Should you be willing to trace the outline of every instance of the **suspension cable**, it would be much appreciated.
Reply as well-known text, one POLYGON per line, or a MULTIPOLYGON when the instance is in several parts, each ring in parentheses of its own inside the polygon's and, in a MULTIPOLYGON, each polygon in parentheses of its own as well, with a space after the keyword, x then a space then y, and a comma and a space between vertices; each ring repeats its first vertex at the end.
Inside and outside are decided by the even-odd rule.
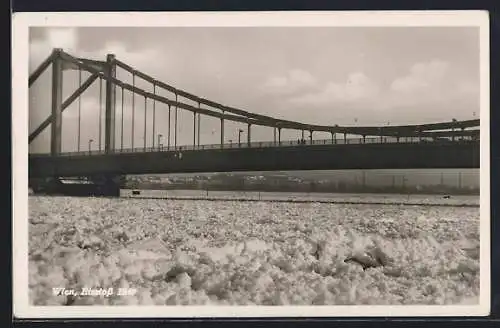
POLYGON ((121 87, 121 150, 123 150, 124 136, 124 91, 125 91, 123 87, 121 87))
MULTIPOLYGON (((131 148, 134 149, 134 131, 135 113, 135 92, 132 92, 132 123, 131 148)), ((132 78, 132 82, 134 89, 135 87, 135 73, 133 73, 132 78)))
POLYGON ((113 101, 113 120, 114 118, 113 126, 113 130, 114 134, 112 137, 113 143, 112 147, 114 148, 110 151, 115 151, 117 147, 116 144, 117 146, 116 138, 117 138, 116 119, 116 110, 117 106, 116 105, 117 93, 117 89, 116 84, 113 83, 114 94, 113 101))
POLYGON ((168 105, 168 123, 167 146, 167 150, 170 150, 170 145, 171 127, 171 107, 172 106, 168 105))
POLYGON ((146 149, 147 141, 146 143, 147 137, 147 98, 148 97, 144 96, 144 150, 146 150, 146 149))
MULTIPOLYGON (((77 141, 77 149, 79 153, 81 146, 81 95, 79 95, 78 98, 78 122, 77 141)), ((78 69, 79 75, 79 83, 78 85, 80 89, 82 82, 82 73, 81 68, 78 69)))
POLYGON ((193 149, 197 148, 196 147, 196 118, 197 116, 195 111, 193 111, 193 149))
MULTIPOLYGON (((154 149, 155 145, 155 125, 156 107, 156 102, 154 98, 153 100, 153 110, 152 129, 152 146, 154 149)), ((157 83, 153 82, 153 94, 156 95, 156 84, 157 83)))
POLYGON ((102 135, 102 79, 100 76, 99 81, 99 142, 98 140, 99 151, 101 151, 102 135))
POLYGON ((176 104, 174 116, 174 149, 178 148, 177 147, 177 128, 178 110, 177 104, 178 100, 178 96, 176 92, 175 96, 176 104))
MULTIPOLYGON (((201 122, 201 113, 198 113, 198 117, 197 138, 197 143, 198 149, 200 146, 200 138, 201 122)), ((201 108, 200 102, 198 102, 198 108, 201 108)))

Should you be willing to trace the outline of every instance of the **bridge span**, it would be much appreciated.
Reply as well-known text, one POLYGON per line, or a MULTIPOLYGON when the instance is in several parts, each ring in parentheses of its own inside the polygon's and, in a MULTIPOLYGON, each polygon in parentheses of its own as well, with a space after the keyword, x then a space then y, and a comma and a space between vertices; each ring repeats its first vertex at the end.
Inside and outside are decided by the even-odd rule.
POLYGON ((475 119, 404 125, 362 126, 318 125, 272 117, 229 106, 200 97, 160 81, 118 60, 110 53, 104 61, 74 57, 59 49, 54 49, 53 53, 30 75, 28 83, 30 87, 48 67, 52 65, 52 99, 51 114, 28 136, 30 144, 50 125, 50 154, 29 153, 29 184, 35 192, 43 190, 53 193, 72 194, 119 195, 120 179, 127 174, 189 173, 202 172, 311 170, 380 169, 479 168, 479 120, 475 119), (99 114, 98 135, 87 140, 81 139, 81 96, 95 81, 99 82, 99 114), (68 153, 62 152, 62 138, 63 112, 78 99, 78 127, 76 131, 76 150, 68 153), (216 145, 205 145, 200 133, 202 116, 214 118, 220 122, 220 143, 216 145), (177 137, 178 127, 178 110, 192 113, 192 120, 187 128, 192 129, 192 145, 181 145, 177 137), (79 74, 79 86, 67 99, 63 99, 63 73, 67 70, 77 70, 79 74), (252 138, 251 128, 256 126, 271 130, 274 136, 273 142, 255 142, 252 138), (132 94, 132 109, 131 131, 126 131, 123 118, 125 92, 132 94), (64 186, 60 180, 65 177, 85 177, 94 184, 64 186), (237 144, 225 134, 225 126, 228 121, 239 124, 237 144), (134 115, 136 102, 144 103, 144 120, 140 122, 134 115), (282 140, 282 129, 297 131, 297 141, 282 140), (132 84, 117 78, 116 69, 122 69, 132 76, 132 84), (137 87, 136 78, 152 85, 152 92, 137 87), (314 138, 319 132, 329 134, 332 139, 318 140, 314 138), (168 119, 158 120, 156 115, 161 109, 168 114, 168 119), (136 136, 135 125, 143 125, 143 136, 136 136), (121 129, 117 118, 118 106, 121 107, 121 129), (88 142, 88 151, 82 151, 80 147, 88 142), (165 137, 157 131, 161 128, 167 132, 165 137), (149 131, 147 117, 151 119, 152 127, 149 131), (131 149, 124 148, 125 142, 130 142, 131 149), (82 81, 82 72, 88 75, 87 79, 82 81), (349 138, 353 136, 359 136, 354 143, 349 138), (133 144, 138 141, 143 141, 142 147, 133 144), (246 140, 241 140, 241 133, 246 134, 246 140), (116 102, 121 98, 120 106, 116 102))
POLYGON ((479 142, 431 143, 378 143, 338 145, 340 144, 277 147, 182 150, 160 151, 156 149, 150 149, 144 152, 119 152, 111 154, 79 154, 55 157, 40 155, 29 155, 29 175, 34 178, 141 174, 186 173, 246 171, 324 170, 367 169, 384 169, 388 167, 398 169, 455 168, 479 168, 479 142))

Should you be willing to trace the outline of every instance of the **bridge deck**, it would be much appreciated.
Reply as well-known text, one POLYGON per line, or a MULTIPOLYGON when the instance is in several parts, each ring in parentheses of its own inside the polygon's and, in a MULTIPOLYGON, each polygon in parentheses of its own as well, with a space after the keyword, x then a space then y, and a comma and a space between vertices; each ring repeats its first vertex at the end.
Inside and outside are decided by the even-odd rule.
POLYGON ((50 156, 31 154, 29 158, 29 177, 72 176, 88 176, 104 174, 147 174, 246 171, 320 170, 361 169, 384 169, 388 168, 401 169, 428 168, 479 168, 479 141, 458 141, 447 143, 433 142, 424 142, 336 144, 292 145, 285 147, 247 147, 223 149, 180 149, 168 151, 160 151, 156 149, 140 152, 120 152, 108 154, 96 153, 91 156, 87 153, 69 154, 54 157, 50 156))

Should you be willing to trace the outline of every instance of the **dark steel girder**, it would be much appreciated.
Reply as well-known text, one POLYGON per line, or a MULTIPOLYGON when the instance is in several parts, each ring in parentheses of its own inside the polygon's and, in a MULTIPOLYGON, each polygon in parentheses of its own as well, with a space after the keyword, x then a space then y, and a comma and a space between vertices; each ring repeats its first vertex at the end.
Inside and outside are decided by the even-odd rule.
MULTIPOLYGON (((71 95, 65 100, 61 106, 62 108, 61 110, 62 112, 88 88, 98 77, 98 74, 93 74, 71 95)), ((53 119, 52 115, 49 115, 39 126, 38 128, 29 135, 29 143, 31 143, 43 130, 49 126, 53 119)))
MULTIPOLYGON (((198 113, 209 116, 245 123, 258 124, 258 122, 253 120, 248 120, 247 118, 233 115, 222 114, 202 108, 195 107, 181 102, 177 102, 156 94, 149 92, 137 87, 121 81, 115 78, 107 76, 103 73, 65 53, 61 55, 63 59, 72 63, 80 67, 81 69, 97 75, 104 80, 109 81, 127 90, 148 98, 165 104, 174 107, 187 110, 191 112, 198 113)), ((160 86, 159 81, 156 86, 160 86)))
MULTIPOLYGON (((95 60, 86 59, 82 58, 78 58, 79 61, 81 61, 97 70, 102 71, 104 72, 107 64, 106 62, 95 60)), ((63 66, 64 71, 65 70, 78 70, 79 68, 78 66, 70 62, 65 62, 63 66)))
POLYGON ((31 86, 38 78, 48 67, 52 62, 56 55, 55 52, 52 52, 35 70, 29 77, 29 80, 28 85, 31 86))
POLYGON ((335 133, 342 133, 364 135, 378 135, 395 136, 399 133, 405 135, 410 134, 414 131, 439 130, 455 128, 467 128, 479 126, 479 119, 453 122, 435 123, 419 125, 410 125, 386 127, 352 127, 330 126, 307 124, 299 122, 274 118, 269 116, 253 113, 218 103, 192 94, 156 80, 152 77, 135 69, 121 61, 117 60, 117 65, 135 75, 166 90, 188 99, 204 105, 259 121, 260 125, 283 128, 301 130, 330 132, 335 133))
POLYGON ((232 121, 262 126, 311 131, 335 133, 341 133, 370 136, 410 136, 419 135, 422 131, 452 129, 457 129, 475 127, 479 126, 479 119, 473 120, 415 125, 393 126, 375 127, 371 126, 365 127, 355 127, 315 125, 292 121, 279 119, 269 116, 252 113, 239 109, 227 106, 202 98, 159 81, 144 73, 136 70, 119 60, 116 60, 116 65, 143 79, 177 95, 202 104, 237 115, 223 114, 207 109, 203 109, 157 95, 123 82, 115 78, 109 78, 93 67, 85 60, 80 60, 66 53, 61 53, 61 56, 67 61, 79 67, 92 73, 99 73, 102 78, 130 91, 168 105, 176 107, 193 112, 221 119, 227 119, 232 121))

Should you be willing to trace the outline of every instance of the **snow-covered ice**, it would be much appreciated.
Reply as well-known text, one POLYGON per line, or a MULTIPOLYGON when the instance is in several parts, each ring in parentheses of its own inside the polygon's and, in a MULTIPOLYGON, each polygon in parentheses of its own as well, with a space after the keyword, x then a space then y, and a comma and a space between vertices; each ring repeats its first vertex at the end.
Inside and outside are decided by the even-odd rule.
POLYGON ((134 296, 82 297, 70 301, 75 305, 87 304, 226 305, 252 305, 393 304, 468 304, 477 302, 479 291, 479 208, 389 205, 249 202, 228 201, 83 198, 29 196, 29 275, 30 303, 37 305, 69 304, 68 297, 52 295, 52 287, 110 287, 135 288, 138 292, 134 296), (343 261, 350 256, 376 256, 384 259, 384 265, 364 270, 359 264, 343 261))

